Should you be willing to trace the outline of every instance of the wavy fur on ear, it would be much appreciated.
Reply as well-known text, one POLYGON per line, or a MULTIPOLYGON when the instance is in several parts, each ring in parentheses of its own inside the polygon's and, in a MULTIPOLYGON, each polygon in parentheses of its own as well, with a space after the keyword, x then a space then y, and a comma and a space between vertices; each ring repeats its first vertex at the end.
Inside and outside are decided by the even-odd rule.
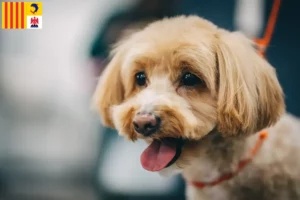
POLYGON ((276 76, 275 69, 263 58, 257 54, 250 40, 243 35, 237 32, 231 33, 220 29, 217 40, 218 40, 216 49, 217 53, 219 83, 218 84, 218 112, 219 132, 229 135, 244 133, 254 133, 275 123, 284 112, 285 108, 283 94, 281 87, 276 76))
POLYGON ((110 127, 115 128, 111 117, 111 106, 120 104, 124 98, 124 87, 122 82, 121 71, 121 52, 116 52, 116 53, 104 71, 100 78, 94 95, 93 102, 101 116, 103 124, 110 127))
POLYGON ((124 56, 128 48, 127 43, 134 34, 138 32, 140 28, 146 25, 144 21, 140 23, 137 23, 132 25, 123 31, 118 41, 114 44, 110 54, 111 60, 105 69, 100 77, 93 99, 93 104, 101 115, 103 124, 108 127, 115 128, 112 118, 111 108, 112 106, 121 104, 123 102, 125 94, 125 90, 123 80, 121 73, 121 68, 124 56))

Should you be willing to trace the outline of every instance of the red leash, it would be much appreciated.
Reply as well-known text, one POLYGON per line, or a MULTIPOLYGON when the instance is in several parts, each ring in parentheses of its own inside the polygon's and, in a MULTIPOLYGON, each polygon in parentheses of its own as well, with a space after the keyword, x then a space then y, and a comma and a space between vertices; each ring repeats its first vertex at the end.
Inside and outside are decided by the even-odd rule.
POLYGON ((262 131, 259 136, 259 138, 254 147, 251 151, 249 155, 244 159, 239 162, 237 169, 232 172, 222 175, 221 177, 213 181, 209 182, 199 182, 193 181, 189 183, 196 187, 201 189, 207 186, 214 186, 225 181, 230 179, 243 169, 252 159, 256 154, 260 148, 267 137, 268 135, 268 133, 264 131, 262 131))
POLYGON ((266 27, 264 36, 262 38, 258 38, 254 39, 255 43, 256 43, 258 48, 258 52, 261 56, 265 57, 265 52, 270 43, 277 19, 279 11, 280 6, 281 4, 281 0, 274 0, 271 12, 266 27))

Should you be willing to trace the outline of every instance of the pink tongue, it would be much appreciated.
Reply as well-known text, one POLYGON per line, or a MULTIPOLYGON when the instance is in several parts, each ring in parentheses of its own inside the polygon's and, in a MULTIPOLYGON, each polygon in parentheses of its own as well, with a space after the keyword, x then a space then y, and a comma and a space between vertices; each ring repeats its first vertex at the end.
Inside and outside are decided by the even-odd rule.
POLYGON ((177 147, 176 141, 175 141, 168 139, 162 139, 161 141, 157 140, 154 140, 150 145, 142 154, 140 160, 141 158, 141 163, 144 169, 145 169, 149 171, 159 171, 166 167, 176 155, 176 145, 177 147))

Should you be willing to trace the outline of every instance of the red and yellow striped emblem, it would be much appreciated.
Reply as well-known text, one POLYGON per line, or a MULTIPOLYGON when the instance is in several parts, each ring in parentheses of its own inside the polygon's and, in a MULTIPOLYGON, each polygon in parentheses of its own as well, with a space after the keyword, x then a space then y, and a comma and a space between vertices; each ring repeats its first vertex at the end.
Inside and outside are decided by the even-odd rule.
POLYGON ((35 3, 38 7, 38 9, 34 9, 32 6, 32 2, 2 2, 2 29, 24 29, 28 28, 27 17, 42 16, 42 3, 40 2, 35 3))
POLYGON ((24 29, 25 27, 26 21, 24 13, 24 2, 2 2, 2 28, 5 29, 24 29))

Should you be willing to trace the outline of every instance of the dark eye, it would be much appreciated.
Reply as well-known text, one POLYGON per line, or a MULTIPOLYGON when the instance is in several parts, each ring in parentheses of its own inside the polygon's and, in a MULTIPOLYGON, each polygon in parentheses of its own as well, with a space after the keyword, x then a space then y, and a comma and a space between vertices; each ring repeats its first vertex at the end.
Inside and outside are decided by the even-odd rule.
POLYGON ((144 72, 140 72, 136 74, 135 77, 137 85, 142 86, 144 86, 146 83, 146 76, 144 72))
POLYGON ((189 72, 185 73, 182 77, 182 81, 181 79, 182 85, 187 86, 195 86, 199 84, 204 84, 204 81, 200 79, 195 75, 189 72))

